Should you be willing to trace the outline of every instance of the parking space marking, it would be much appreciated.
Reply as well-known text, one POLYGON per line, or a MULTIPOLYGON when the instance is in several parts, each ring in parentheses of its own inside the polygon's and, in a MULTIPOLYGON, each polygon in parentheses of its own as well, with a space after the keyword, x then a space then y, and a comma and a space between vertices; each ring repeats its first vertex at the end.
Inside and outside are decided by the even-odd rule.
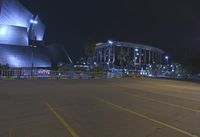
MULTIPOLYGON (((136 94, 125 91, 119 91, 125 93, 126 94, 137 98, 141 98, 141 99, 150 101, 155 102, 166 105, 174 107, 181 109, 183 109, 188 111, 197 112, 195 113, 200 113, 200 110, 198 109, 194 109, 180 105, 175 104, 166 102, 164 101, 162 101, 148 97, 147 97, 140 95, 136 95, 136 94)), ((120 86, 119 86, 121 88, 125 88, 120 86)))
POLYGON ((125 91, 126 94, 134 97, 141 98, 141 99, 150 101, 155 102, 166 105, 178 108, 183 109, 189 111, 200 113, 200 110, 196 109, 194 109, 187 107, 175 104, 166 102, 165 101, 161 101, 148 97, 143 96, 130 93, 126 92, 125 91))
POLYGON ((13 131, 11 127, 8 132, 9 135, 7 136, 12 137, 13 131))
POLYGON ((46 103, 46 105, 49 109, 55 116, 58 120, 70 134, 72 137, 79 137, 79 136, 76 132, 64 119, 60 114, 59 116, 59 112, 58 114, 53 107, 48 103, 46 103))
POLYGON ((118 105, 103 99, 99 98, 96 99, 100 101, 100 102, 104 102, 103 103, 118 109, 129 113, 135 115, 139 117, 153 122, 166 127, 174 130, 178 132, 188 136, 191 137, 198 137, 198 136, 187 131, 181 129, 172 125, 168 124, 164 122, 162 122, 158 120, 152 118, 141 113, 135 111, 131 109, 126 108, 122 106, 118 105))

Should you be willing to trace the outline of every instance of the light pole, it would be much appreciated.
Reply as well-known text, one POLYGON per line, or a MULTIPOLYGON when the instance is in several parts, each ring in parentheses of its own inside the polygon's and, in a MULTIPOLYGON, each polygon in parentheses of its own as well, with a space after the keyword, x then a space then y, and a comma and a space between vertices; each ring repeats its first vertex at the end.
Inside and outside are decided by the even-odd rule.
POLYGON ((38 24, 38 21, 31 19, 30 21, 31 25, 31 29, 32 33, 31 37, 33 38, 33 41, 31 45, 30 44, 32 54, 31 57, 31 78, 33 75, 34 61, 34 50, 33 52, 34 48, 38 47, 35 45, 35 43, 36 39, 34 31, 34 27, 33 26, 38 24))
POLYGON ((107 65, 108 63, 108 69, 110 69, 110 63, 112 68, 114 63, 114 57, 111 64, 111 51, 112 51, 112 53, 113 55, 114 50, 113 52, 113 48, 112 45, 113 47, 113 44, 114 42, 110 40, 108 40, 108 44, 111 46, 108 47, 109 53, 108 51, 109 56, 108 54, 108 60, 107 65), (112 48, 112 49, 112 50, 110 49, 112 48))
POLYGON ((165 60, 166 60, 168 66, 168 62, 169 58, 168 56, 165 56, 165 60))

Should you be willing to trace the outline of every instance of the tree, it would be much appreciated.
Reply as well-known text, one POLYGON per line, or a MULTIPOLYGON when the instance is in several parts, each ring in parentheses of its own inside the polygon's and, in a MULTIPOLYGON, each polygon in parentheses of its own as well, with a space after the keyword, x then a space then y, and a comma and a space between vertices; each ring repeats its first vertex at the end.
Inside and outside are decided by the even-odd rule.
POLYGON ((121 67, 119 68, 129 68, 131 64, 131 56, 129 52, 127 51, 121 50, 118 55, 117 58, 117 59, 119 62, 119 64, 117 64, 121 67))
POLYGON ((90 39, 86 41, 85 45, 85 49, 86 61, 89 62, 87 61, 91 62, 92 59, 93 61, 93 55, 94 57, 96 43, 94 42, 95 41, 90 39))
POLYGON ((193 74, 197 74, 200 73, 200 60, 199 62, 200 58, 200 55, 192 55, 186 62, 184 65, 186 69, 187 69, 189 73, 193 74))

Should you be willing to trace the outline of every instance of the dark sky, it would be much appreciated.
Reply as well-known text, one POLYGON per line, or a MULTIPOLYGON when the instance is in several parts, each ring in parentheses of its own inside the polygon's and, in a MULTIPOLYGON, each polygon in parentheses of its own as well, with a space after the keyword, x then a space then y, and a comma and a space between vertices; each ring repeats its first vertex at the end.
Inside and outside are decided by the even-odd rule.
POLYGON ((117 41, 140 43, 151 45, 162 49, 168 53, 175 61, 182 62, 184 61, 186 57, 200 53, 200 1, 188 0, 148 0, 20 0, 25 6, 35 14, 39 14, 47 29, 45 39, 48 44, 57 43, 63 43, 74 60, 83 55, 84 43, 90 37, 98 42, 104 42, 110 39, 117 41))

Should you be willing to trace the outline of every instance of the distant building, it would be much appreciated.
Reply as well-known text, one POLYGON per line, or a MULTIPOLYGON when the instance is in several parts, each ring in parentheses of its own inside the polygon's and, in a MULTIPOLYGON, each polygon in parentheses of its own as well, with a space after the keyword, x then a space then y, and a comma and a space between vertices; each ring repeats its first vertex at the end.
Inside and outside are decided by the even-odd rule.
POLYGON ((95 61, 100 65, 107 67, 111 68, 109 67, 127 68, 125 67, 134 68, 142 68, 144 65, 144 67, 148 65, 155 64, 160 64, 162 63, 162 59, 164 52, 164 51, 155 47, 150 46, 146 45, 131 43, 123 42, 109 41, 106 43, 100 43, 96 44, 95 51, 95 61))
POLYGON ((11 66, 12 68, 31 67, 51 67, 51 63, 49 58, 48 55, 48 51, 44 44, 43 37, 44 39, 45 27, 44 25, 41 21, 38 15, 34 15, 29 11, 17 0, 0 0, 0 53, 1 51, 0 58, 0 64, 8 64, 10 68, 11 66))

